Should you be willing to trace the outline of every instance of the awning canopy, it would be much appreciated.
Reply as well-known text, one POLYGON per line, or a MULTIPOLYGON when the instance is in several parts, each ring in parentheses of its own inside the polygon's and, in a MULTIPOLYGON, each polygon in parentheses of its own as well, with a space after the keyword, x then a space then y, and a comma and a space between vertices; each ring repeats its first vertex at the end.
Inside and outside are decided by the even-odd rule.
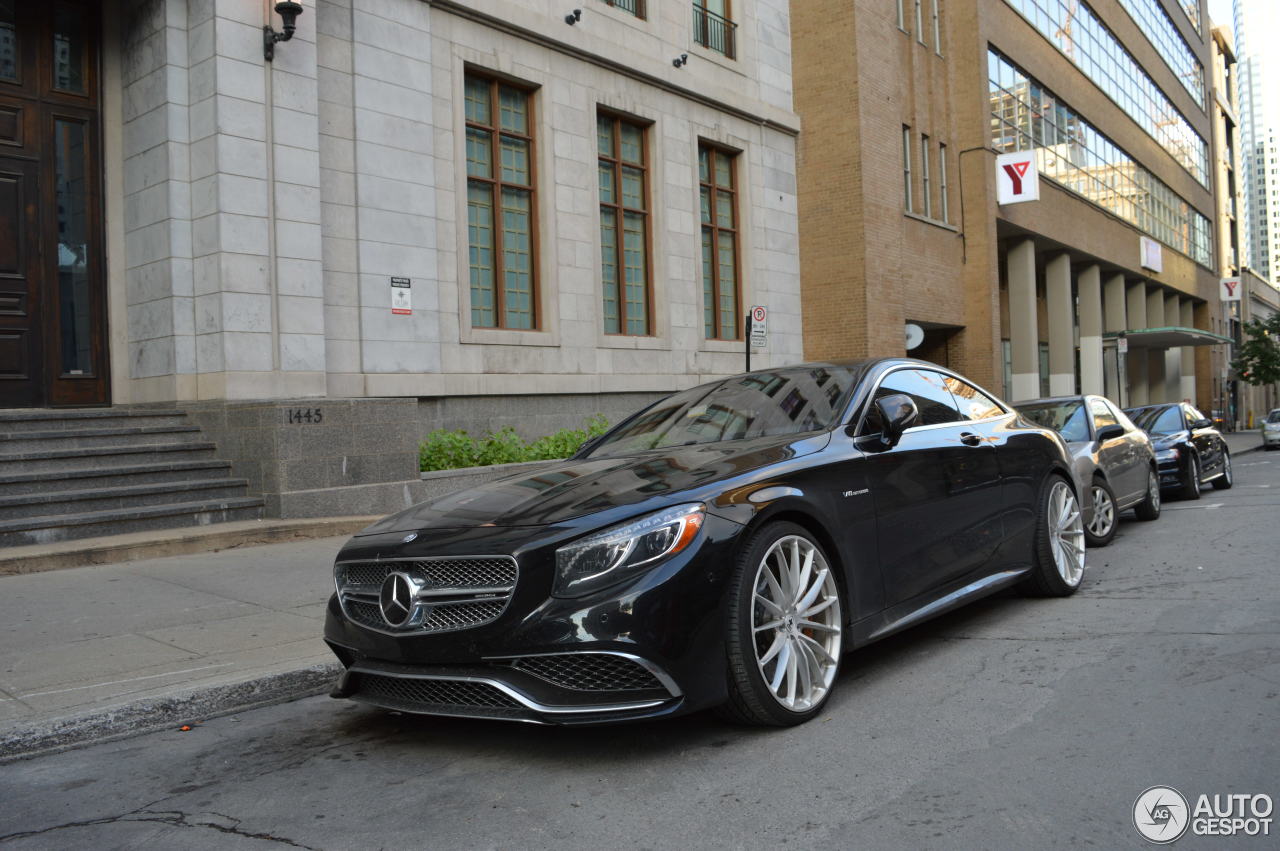
POLYGON ((1232 338, 1199 329, 1173 326, 1169 327, 1130 330, 1123 332, 1105 332, 1104 341, 1112 342, 1123 334, 1131 348, 1156 349, 1163 349, 1187 346, 1196 346, 1215 345, 1234 342, 1232 338))

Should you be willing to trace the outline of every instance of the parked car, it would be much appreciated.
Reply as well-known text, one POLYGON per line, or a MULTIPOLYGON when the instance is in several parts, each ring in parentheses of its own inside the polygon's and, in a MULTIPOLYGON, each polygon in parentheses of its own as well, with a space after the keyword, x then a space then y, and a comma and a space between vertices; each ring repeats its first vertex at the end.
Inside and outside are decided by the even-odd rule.
POLYGON ((845 652, 1010 585, 1044 596, 1070 596, 1081 584, 1085 565, 1083 522, 1070 454, 1057 432, 1028 423, 1000 400, 953 372, 910 358, 790 366, 740 375, 673 394, 628 418, 566 461, 427 502, 381 520, 350 539, 337 556, 324 637, 345 668, 333 695, 406 712, 570 724, 587 724, 668 716, 713 706, 740 723, 789 726, 815 717, 829 698, 845 652))
POLYGON ((1270 410, 1262 425, 1262 437, 1263 447, 1268 451, 1280 444, 1280 408, 1270 410))
POLYGON ((1055 429, 1068 443, 1080 482, 1087 483, 1094 518, 1084 529, 1089 546, 1102 547, 1115 537, 1120 512, 1133 508, 1139 520, 1156 520, 1160 513, 1160 488, 1154 451, 1149 436, 1107 399, 1096 394, 1039 399, 1014 404, 1020 414, 1039 425, 1055 429))
POLYGON ((1156 454, 1162 489, 1178 491, 1184 499, 1199 499, 1203 484, 1210 482, 1218 489, 1229 489, 1233 483, 1230 452, 1222 435, 1202 413, 1187 402, 1143 406, 1124 411, 1130 418, 1150 435, 1156 454))

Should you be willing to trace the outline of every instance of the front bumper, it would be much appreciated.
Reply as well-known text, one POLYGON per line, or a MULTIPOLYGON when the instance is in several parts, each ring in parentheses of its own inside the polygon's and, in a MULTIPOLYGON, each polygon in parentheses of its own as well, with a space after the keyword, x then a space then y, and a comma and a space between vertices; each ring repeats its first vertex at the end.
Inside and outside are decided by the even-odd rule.
MULTIPOLYGON (((664 717, 714 705, 725 700, 724 597, 739 525, 709 514, 699 540, 685 551, 640 576, 587 597, 566 599, 551 596, 555 546, 510 550, 519 563, 519 578, 510 602, 497 619, 472 627, 443 632, 397 631, 351 619, 334 594, 326 611, 325 640, 346 669, 332 695, 403 712, 556 724, 593 724, 664 717)), ((438 556, 440 547, 412 552, 393 545, 380 548, 358 539, 345 547, 339 561, 438 556)), ((449 555, 486 550, 484 542, 460 542, 449 555)))
POLYGON ((1280 430, 1272 431, 1268 431, 1264 429, 1262 432, 1262 442, 1265 447, 1280 445, 1280 430))

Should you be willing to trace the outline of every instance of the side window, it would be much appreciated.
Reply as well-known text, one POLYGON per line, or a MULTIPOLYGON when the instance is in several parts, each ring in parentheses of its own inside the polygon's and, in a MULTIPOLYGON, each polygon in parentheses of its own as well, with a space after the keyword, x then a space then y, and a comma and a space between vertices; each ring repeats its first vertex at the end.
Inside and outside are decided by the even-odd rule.
POLYGON ((905 394, 913 399, 919 412, 921 425, 945 424, 964 420, 941 374, 926 370, 905 369, 893 372, 885 378, 877 389, 862 429, 861 434, 877 434, 883 427, 873 400, 896 394, 905 394))
POLYGON ((1000 404, 975 387, 959 379, 951 377, 945 377, 943 381, 952 394, 962 416, 969 420, 975 421, 988 419, 1001 416, 1006 412, 1000 404))
POLYGON ((1094 425, 1095 431, 1109 425, 1115 425, 1119 424, 1117 419, 1108 406, 1104 403, 1096 399, 1092 399, 1089 403, 1091 413, 1094 425))
POLYGON ((1183 407, 1188 420, 1187 424, 1188 428, 1191 428, 1195 422, 1205 418, 1203 414, 1197 409, 1189 405, 1184 405, 1183 407))
POLYGON ((1119 424, 1129 431, 1134 431, 1137 427, 1125 413, 1110 403, 1109 399, 1103 402, 1119 424))

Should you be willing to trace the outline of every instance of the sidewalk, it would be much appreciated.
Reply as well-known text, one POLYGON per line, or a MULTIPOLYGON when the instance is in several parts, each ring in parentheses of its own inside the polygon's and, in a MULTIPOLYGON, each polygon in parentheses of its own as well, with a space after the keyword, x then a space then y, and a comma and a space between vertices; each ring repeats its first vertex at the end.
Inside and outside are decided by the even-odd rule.
POLYGON ((1252 430, 1223 433, 1223 437, 1227 444, 1229 451, 1233 456, 1248 452, 1262 449, 1262 438, 1259 430, 1252 430))
POLYGON ((328 690, 339 668, 321 638, 325 606, 332 589, 332 562, 347 535, 145 560, 0 577, 0 759, 153 729, 198 722, 201 718, 328 690))

